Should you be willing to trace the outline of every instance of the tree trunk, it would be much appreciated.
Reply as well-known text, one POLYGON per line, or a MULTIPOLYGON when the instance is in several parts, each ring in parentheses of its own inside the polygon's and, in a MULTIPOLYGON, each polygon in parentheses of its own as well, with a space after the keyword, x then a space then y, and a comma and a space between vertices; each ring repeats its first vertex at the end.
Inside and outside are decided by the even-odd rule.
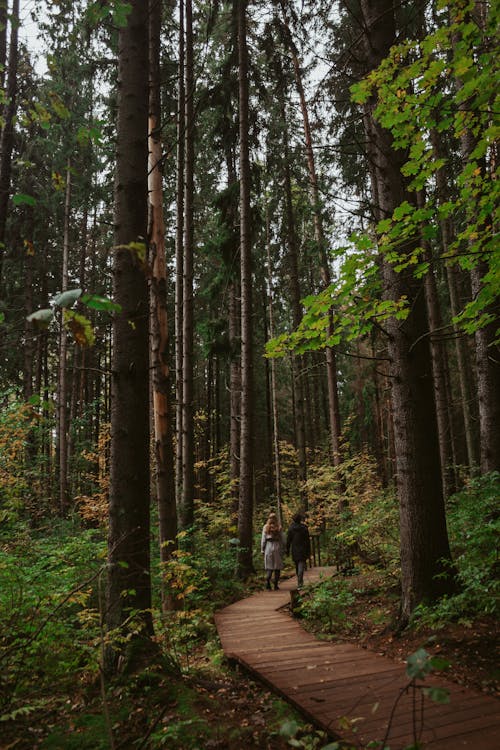
POLYGON ((229 339, 231 356, 230 365, 230 439, 229 443, 230 455, 230 462, 231 502, 232 514, 236 520, 238 514, 239 497, 240 417, 241 389, 241 362, 239 354, 240 340, 240 321, 238 300, 239 294, 239 284, 234 280, 230 285, 229 290, 229 339))
MULTIPOLYGON (((106 614, 108 630, 123 629, 132 611, 138 611, 138 618, 143 627, 142 636, 152 634, 150 556, 149 418, 148 288, 145 272, 147 223, 148 92, 148 4, 138 0, 132 0, 126 26, 120 29, 118 47, 118 111, 115 198, 114 299, 122 308, 121 314, 115 316, 113 334, 111 427, 111 477, 109 517, 107 607, 106 614)), ((117 667, 117 650, 108 648, 106 669, 113 672, 117 667)), ((126 654, 131 660, 135 654, 133 649, 126 654)), ((136 636, 131 645, 140 644, 136 636)))
MULTIPOLYGON (((299 268, 296 231, 292 197, 292 188, 290 170, 290 161, 288 145, 289 139, 286 116, 286 111, 282 92, 277 92, 280 96, 280 106, 283 128, 283 171, 285 195, 286 217, 286 239, 288 254, 289 282, 294 330, 298 327, 301 321, 303 312, 299 279, 299 268)), ((304 491, 303 486, 307 478, 306 434, 305 427, 305 409, 304 356, 294 356, 292 360, 292 373, 295 383, 296 404, 295 421, 296 446, 298 454, 301 504, 307 510, 307 495, 304 491)))
MULTIPOLYGON (((498 319, 492 323, 479 329, 475 332, 475 344, 480 435, 480 468, 482 474, 500 470, 500 351, 496 343, 497 337, 498 319)), ((471 271, 472 290, 473 298, 477 297, 481 290, 483 277, 488 270, 486 264, 478 263, 471 271)))
MULTIPOLYGON (((167 309, 167 275, 165 257, 165 230, 163 214, 163 203, 160 86, 160 35, 162 16, 162 6, 158 1, 150 4, 149 27, 150 80, 149 99, 149 222, 148 233, 151 275, 150 282, 150 303, 151 367, 154 428, 154 448, 156 464, 156 488, 159 522, 160 561, 163 565, 169 561, 176 544, 177 524, 175 491, 173 442, 170 395, 169 340, 167 309)), ((162 586, 162 604, 164 610, 170 608, 171 603, 162 586)))
POLYGON ((0 0, 0 86, 3 90, 5 83, 5 73, 7 58, 7 25, 8 15, 7 0, 0 0))
POLYGON ((240 428, 240 466, 238 528, 239 545, 238 564, 240 577, 245 577, 253 571, 252 550, 253 476, 253 340, 252 317, 252 269, 251 244, 249 132, 248 127, 249 110, 248 53, 246 33, 246 0, 237 0, 235 7, 237 14, 238 44, 239 121, 240 185, 240 251, 241 273, 241 395, 240 428))
MULTIPOLYGON (((59 484, 59 504, 61 516, 65 514, 68 506, 68 432, 69 428, 68 411, 68 381, 67 358, 67 330, 63 320, 65 310, 61 310, 60 323, 58 374, 58 400, 57 404, 58 414, 58 431, 57 435, 59 484)), ((68 158, 66 173, 66 185, 64 215, 63 248, 63 258, 61 292, 65 292, 68 287, 68 280, 70 213, 71 209, 71 162, 68 158)))
MULTIPOLYGON (((448 366, 445 346, 439 338, 442 327, 442 320, 436 281, 432 264, 432 251, 429 243, 425 238, 422 230, 420 242, 430 267, 424 278, 424 286, 427 314, 430 331, 429 341, 433 378, 440 457, 443 496, 446 500, 455 491, 452 468, 451 418, 448 400, 447 379, 447 372, 448 366)), ((417 205, 422 209, 425 203, 424 193, 420 190, 417 194, 417 205)))
POLYGON ((176 385, 176 500, 178 512, 182 504, 183 428, 183 293, 184 257, 184 181, 185 159, 185 114, 186 107, 185 84, 185 47, 184 0, 179 0, 179 43, 177 123, 177 154, 176 177, 176 268, 175 291, 175 337, 176 385))
MULTIPOLYGON (((461 400, 461 408, 463 421, 468 463, 470 468, 474 467, 477 463, 476 441, 474 437, 473 417, 471 409, 472 399, 471 375, 465 339, 455 324, 454 329, 455 351, 461 400)), ((460 311, 456 281, 456 267, 447 262, 446 272, 452 317, 456 317, 460 311)), ((445 258, 453 241, 453 230, 449 218, 443 218, 440 223, 441 231, 441 241, 443 254, 445 258)), ((438 196, 441 203, 445 203, 449 198, 445 168, 436 171, 436 183, 438 196)), ((442 156, 442 148, 440 136, 435 129, 431 129, 430 137, 436 159, 442 156)))
MULTIPOLYGON (((276 380, 276 362, 274 358, 270 359, 270 384, 272 419, 272 439, 274 463, 274 472, 277 516, 281 525, 282 519, 281 466, 279 444, 279 431, 277 393, 276 380)), ((268 292, 269 336, 272 340, 275 334, 274 327, 273 295, 272 278, 271 251, 269 217, 269 208, 266 204, 266 238, 268 273, 268 292)))
POLYGON ((10 18, 10 35, 7 78, 6 101, 3 113, 3 128, 0 139, 0 288, 3 274, 3 263, 5 252, 5 238, 8 204, 11 186, 11 172, 12 154, 14 142, 14 122, 17 106, 17 74, 19 53, 18 44, 19 10, 19 0, 13 0, 10 18))
MULTIPOLYGON (((421 285, 408 270, 397 274, 389 262, 382 258, 381 265, 384 299, 397 301, 406 295, 412 311, 403 323, 393 318, 387 321, 388 343, 395 442, 397 483, 400 509, 401 566, 402 584, 401 619, 406 622, 416 605, 424 599, 433 599, 450 589, 450 581, 445 575, 450 556, 441 483, 440 463, 428 336, 428 324, 421 285)), ((365 111, 368 156, 377 198, 376 219, 392 216, 393 210, 407 197, 400 169, 404 156, 393 149, 391 135, 378 124, 373 115, 374 102, 368 102, 365 111)), ((376 68, 388 53, 395 40, 395 31, 392 0, 361 0, 365 36, 365 51, 369 70, 376 68)))
POLYGON ((180 513, 180 525, 182 529, 192 528, 194 521, 194 433, 193 410, 194 393, 193 380, 193 291, 194 211, 194 78, 192 0, 185 1, 186 42, 185 78, 186 96, 185 121, 185 155, 184 238, 183 293, 183 383, 182 406, 182 495, 180 513))

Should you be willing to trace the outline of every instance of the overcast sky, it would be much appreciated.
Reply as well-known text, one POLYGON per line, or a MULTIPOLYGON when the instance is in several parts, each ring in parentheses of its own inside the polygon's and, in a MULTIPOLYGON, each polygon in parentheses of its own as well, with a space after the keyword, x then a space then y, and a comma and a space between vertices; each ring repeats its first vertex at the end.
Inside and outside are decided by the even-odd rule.
MULTIPOLYGON (((42 43, 40 39, 38 27, 36 23, 32 18, 32 11, 36 9, 40 12, 44 12, 46 5, 45 0, 20 0, 20 24, 19 35, 20 41, 25 43, 34 58, 42 48, 42 43)), ((37 72, 41 74, 46 70, 44 60, 32 61, 36 63, 37 72)))

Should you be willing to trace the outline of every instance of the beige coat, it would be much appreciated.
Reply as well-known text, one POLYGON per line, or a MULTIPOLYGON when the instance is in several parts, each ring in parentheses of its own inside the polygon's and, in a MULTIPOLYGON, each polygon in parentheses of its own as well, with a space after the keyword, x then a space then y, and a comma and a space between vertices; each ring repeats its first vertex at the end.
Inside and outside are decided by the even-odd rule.
POLYGON ((264 568, 267 570, 281 570, 283 567, 283 555, 285 540, 283 532, 280 532, 280 535, 278 539, 273 539, 271 535, 266 535, 265 526, 263 527, 261 541, 261 551, 264 555, 264 568))

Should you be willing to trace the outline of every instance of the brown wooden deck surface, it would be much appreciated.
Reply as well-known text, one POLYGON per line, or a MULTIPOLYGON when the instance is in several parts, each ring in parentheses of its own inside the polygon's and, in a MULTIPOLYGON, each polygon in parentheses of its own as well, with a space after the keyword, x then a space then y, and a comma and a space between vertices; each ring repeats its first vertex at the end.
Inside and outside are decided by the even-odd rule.
MULTIPOLYGON (((280 591, 263 591, 229 606, 216 614, 216 623, 222 646, 227 657, 238 662, 293 705, 312 723, 328 731, 332 737, 345 740, 362 749, 370 740, 383 740, 396 697, 408 681, 403 664, 351 644, 337 644, 320 641, 306 631, 283 609, 290 599, 290 590, 296 587, 296 578, 280 583, 280 591)), ((450 704, 437 704, 424 697, 423 729, 419 735, 420 741, 432 750, 498 750, 500 746, 500 702, 493 697, 466 689, 439 676, 427 679, 425 684, 449 688, 451 698, 450 704)), ((393 750, 400 750, 413 741, 413 695, 410 691, 402 696, 395 711, 387 744, 393 750)), ((333 570, 313 568, 306 572, 305 581, 311 582, 333 570)), ((420 725, 419 708, 416 722, 420 725)))

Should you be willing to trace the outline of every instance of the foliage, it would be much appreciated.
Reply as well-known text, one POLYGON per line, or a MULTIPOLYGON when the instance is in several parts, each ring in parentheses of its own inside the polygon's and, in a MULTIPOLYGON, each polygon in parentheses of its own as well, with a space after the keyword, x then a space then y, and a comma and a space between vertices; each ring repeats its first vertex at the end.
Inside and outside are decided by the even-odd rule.
POLYGON ((14 399, 11 394, 2 394, 0 398, 4 405, 0 412, 0 523, 18 515, 25 507, 26 498, 30 491, 31 471, 27 454, 30 435, 37 420, 37 414, 31 404, 21 403, 14 399))
POLYGON ((0 688, 3 711, 31 690, 33 678, 37 680, 38 696, 42 695, 56 685, 71 681, 85 669, 95 669, 95 650, 91 641, 97 634, 97 618, 92 614, 95 610, 94 587, 104 552, 104 540, 94 531, 79 530, 77 535, 72 522, 59 522, 34 533, 23 523, 3 524, 0 540, 0 648, 1 679, 0 688))
POLYGON ((417 208, 406 201, 394 211, 394 215, 379 224, 381 249, 395 266, 414 264, 416 275, 421 276, 429 269, 408 257, 403 242, 423 224, 427 241, 438 237, 440 221, 451 221, 458 229, 455 240, 446 250, 446 258, 469 270, 482 260, 488 264, 479 296, 464 308, 456 320, 469 333, 493 321, 493 314, 488 308, 498 294, 498 259, 493 228, 498 220, 498 183, 495 172, 495 143, 498 137, 498 127, 492 113, 498 110, 498 70, 495 40, 498 27, 498 6, 490 6, 484 28, 473 17, 472 4, 465 0, 449 0, 441 3, 443 24, 422 40, 410 41, 394 46, 386 60, 363 81, 353 87, 354 97, 360 104, 373 97, 376 103, 375 116, 393 135, 395 148, 407 150, 408 158, 402 170, 411 180, 409 190, 418 191, 431 184, 435 173, 449 167, 450 158, 437 153, 432 133, 452 135, 462 151, 462 168, 456 179, 456 195, 443 202, 443 197, 431 192, 426 206, 417 208))
POLYGON ((75 506, 85 523, 105 528, 108 521, 109 480, 108 459, 110 444, 110 424, 101 424, 98 441, 95 450, 83 448, 80 453, 79 460, 81 474, 80 477, 81 483, 90 490, 74 497, 75 506))
POLYGON ((349 549, 362 554, 363 558, 380 566, 390 575, 399 575, 399 549, 398 508, 393 489, 383 488, 377 470, 376 460, 369 454, 363 451, 350 457, 346 455, 342 463, 336 467, 328 465, 311 466, 306 486, 309 505, 309 522, 312 529, 327 528, 326 551, 329 558, 334 559, 339 548, 349 549))
POLYGON ((451 545, 460 588, 457 594, 445 597, 433 606, 420 605, 414 615, 416 623, 427 623, 436 627, 444 623, 456 620, 468 623, 476 616, 487 615, 498 616, 500 596, 499 565, 500 515, 498 508, 498 499, 500 492, 500 475, 496 472, 474 479, 459 493, 449 499, 448 522, 451 545))
POLYGON ((330 577, 313 586, 309 587, 300 604, 296 610, 307 619, 321 623, 323 632, 334 633, 337 628, 341 626, 348 629, 349 625, 347 618, 348 608, 355 602, 355 596, 350 590, 345 579, 330 577))
POLYGON ((499 8, 492 3, 484 28, 473 17, 473 4, 466 0, 443 0, 439 5, 439 26, 423 39, 405 41, 395 46, 380 66, 351 88, 353 99, 360 107, 373 106, 376 119, 392 134, 394 148, 404 150, 407 157, 401 171, 407 179, 410 193, 426 191, 425 205, 418 205, 413 197, 403 202, 371 231, 353 233, 347 246, 338 249, 338 277, 331 286, 304 299, 305 314, 298 330, 278 336, 266 345, 267 356, 283 356, 290 350, 301 353, 361 337, 375 328, 382 328, 389 317, 404 320, 410 311, 405 296, 395 300, 382 300, 378 263, 382 255, 397 273, 409 268, 419 280, 432 270, 425 243, 432 243, 441 262, 458 264, 468 271, 483 262, 482 286, 473 300, 466 303, 454 321, 470 334, 479 328, 497 322, 493 305, 498 296, 499 280, 499 259, 494 228, 498 222, 499 185, 496 155, 499 128, 493 113, 498 111, 498 66, 496 41, 499 8), (446 170, 453 178, 453 187, 447 196, 439 195, 435 188, 436 173, 446 170), (446 221, 455 227, 455 236, 448 247, 439 250, 441 226, 446 221), (436 147, 436 140, 452 139, 451 153, 443 156, 436 147), (454 154, 461 150, 461 169, 454 175, 454 154), (333 313, 333 334, 329 327, 329 316, 333 313))

